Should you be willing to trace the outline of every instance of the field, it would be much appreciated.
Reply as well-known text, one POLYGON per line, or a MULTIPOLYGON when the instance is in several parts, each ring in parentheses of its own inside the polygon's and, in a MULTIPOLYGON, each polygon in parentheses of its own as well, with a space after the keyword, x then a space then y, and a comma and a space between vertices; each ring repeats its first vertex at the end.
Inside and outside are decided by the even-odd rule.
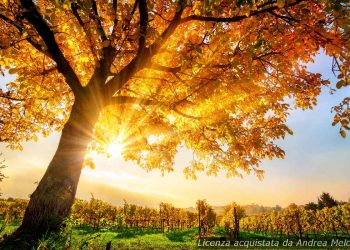
MULTIPOLYGON (((136 228, 116 229, 96 229, 89 227, 73 227, 66 230, 60 234, 42 239, 39 245, 36 249, 47 249, 58 250, 62 249, 79 250, 130 249, 150 250, 175 249, 181 250, 194 249, 198 249, 198 227, 180 231, 174 231, 162 233, 157 229, 149 229, 141 230, 136 228)), ((287 236, 285 235, 281 238, 275 238, 273 234, 269 233, 258 233, 241 231, 239 235, 239 240, 246 243, 251 242, 253 243, 258 241, 275 242, 279 247, 267 246, 245 246, 243 242, 241 246, 235 246, 235 241, 230 242, 231 247, 220 247, 223 249, 311 249, 332 249, 332 239, 337 237, 334 235, 329 235, 317 239, 317 242, 327 243, 327 247, 316 246, 311 244, 317 244, 311 239, 306 240, 312 245, 298 246, 298 237, 288 237, 288 242, 293 242, 293 246, 283 246, 283 243, 287 241, 287 236)), ((225 235, 225 230, 220 227, 215 227, 212 235, 205 240, 222 241, 225 235)), ((6 227, 1 236, 8 234, 15 230, 19 224, 13 223, 6 227)), ((333 246, 336 249, 350 249, 347 247, 333 246)), ((337 239, 350 241, 349 237, 339 238, 337 239)), ((210 247, 204 247, 202 242, 201 248, 212 248, 210 247)), ((218 245, 214 248, 220 248, 218 245)))
MULTIPOLYGON (((131 229, 123 230, 97 230, 87 227, 77 227, 59 235, 42 240, 38 248, 41 249, 61 249, 68 247, 73 250, 78 249, 106 249, 108 242, 111 242, 111 249, 196 249, 196 237, 197 229, 193 228, 188 230, 175 232, 162 233, 157 230, 143 230, 145 231, 131 229)), ((4 233, 8 233, 14 230, 18 225, 10 225, 5 231, 4 233)))
MULTIPOLYGON (((350 203, 340 202, 321 208, 321 202, 318 209, 312 209, 308 206, 298 206, 294 204, 282 209, 247 214, 248 209, 235 203, 227 206, 223 209, 216 210, 204 200, 198 200, 195 209, 176 208, 172 204, 161 203, 158 208, 145 207, 125 202, 123 206, 115 206, 94 198, 89 201, 76 200, 73 206, 71 216, 65 220, 59 233, 46 235, 40 239, 36 249, 50 249, 54 250, 67 249, 73 250, 112 249, 190 249, 220 247, 227 249, 261 249, 294 248, 309 249, 350 248, 350 203)), ((9 236, 21 223, 28 200, 12 199, 0 199, 0 235, 10 246, 14 243, 9 236)), ((8 249, 1 245, 1 249, 8 249)))

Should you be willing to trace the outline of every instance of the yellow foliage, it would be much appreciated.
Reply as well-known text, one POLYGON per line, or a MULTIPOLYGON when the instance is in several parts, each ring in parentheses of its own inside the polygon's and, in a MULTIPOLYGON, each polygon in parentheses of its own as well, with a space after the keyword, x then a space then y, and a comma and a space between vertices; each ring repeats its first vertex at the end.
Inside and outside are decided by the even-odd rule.
MULTIPOLYGON (((293 107, 305 109, 314 106, 322 87, 329 84, 320 75, 308 72, 305 66, 323 48, 327 55, 334 56, 339 72, 339 88, 347 86, 349 77, 348 19, 349 14, 347 5, 336 6, 328 1, 279 1, 268 3, 262 0, 250 1, 214 1, 209 5, 205 2, 195 0, 190 6, 184 1, 148 1, 137 4, 133 1, 19 1, 0 1, 0 73, 8 72, 17 76, 0 91, 0 141, 5 142, 12 147, 19 147, 22 140, 36 140, 36 133, 47 135, 53 131, 60 131, 68 119, 73 103, 85 99, 93 103, 90 107, 100 107, 100 115, 95 127, 90 150, 108 154, 108 147, 115 138, 123 137, 123 155, 125 159, 134 161, 147 170, 158 168, 163 172, 173 171, 174 157, 181 144, 193 151, 193 160, 185 169, 186 175, 195 179, 196 171, 204 171, 211 176, 224 169, 229 177, 253 172, 260 178, 264 172, 257 168, 263 158, 284 158, 284 151, 273 142, 293 132, 285 125, 288 114, 293 107), (107 100, 114 98, 123 101, 105 106, 107 100), (32 3, 33 7, 23 16, 21 11, 32 3), (150 143, 150 136, 163 139, 150 143), (296 101, 293 106, 287 99, 296 101)), ((348 101, 344 101, 336 110, 335 124, 341 123, 341 135, 345 137, 349 121, 348 101)))

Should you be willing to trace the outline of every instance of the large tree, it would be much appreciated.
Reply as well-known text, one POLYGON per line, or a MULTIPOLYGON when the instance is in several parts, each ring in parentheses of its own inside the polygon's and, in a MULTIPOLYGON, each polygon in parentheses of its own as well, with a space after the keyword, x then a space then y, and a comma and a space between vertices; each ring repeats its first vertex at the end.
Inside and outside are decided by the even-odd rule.
MULTIPOLYGON (((316 99, 323 85, 329 84, 320 75, 308 72, 306 66, 321 49, 334 58, 333 69, 339 76, 338 88, 349 85, 349 1, 303 0, 129 0, 124 1, 80 0, 0 0, 0 71, 17 75, 15 80, 7 84, 0 92, 0 141, 18 149, 22 140, 36 140, 38 132, 46 135, 55 130, 63 132, 57 150, 43 177, 31 197, 21 226, 15 234, 29 233, 39 236, 48 231, 57 230, 71 208, 84 162, 91 165, 91 159, 85 157, 91 149, 106 154, 108 145, 116 141, 123 145, 123 157, 134 161, 147 170, 156 168, 170 172, 179 144, 193 151, 193 161, 185 169, 186 175, 194 177, 197 170, 215 174, 224 169, 230 177, 254 171, 260 178, 264 172, 257 167, 263 158, 283 157, 285 152, 273 142, 292 132, 285 124, 289 110, 296 107, 309 108, 316 104, 316 99)), ((334 124, 341 122, 343 136, 349 120, 346 99, 336 110, 338 115, 334 124)))

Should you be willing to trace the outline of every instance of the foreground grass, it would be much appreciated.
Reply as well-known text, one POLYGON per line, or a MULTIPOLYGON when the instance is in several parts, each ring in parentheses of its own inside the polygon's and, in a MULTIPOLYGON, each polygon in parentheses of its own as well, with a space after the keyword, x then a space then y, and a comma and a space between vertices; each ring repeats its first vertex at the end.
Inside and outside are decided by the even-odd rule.
MULTIPOLYGON (((187 230, 162 233, 157 230, 152 230, 150 229, 141 231, 141 230, 128 229, 118 230, 97 230, 87 227, 76 227, 66 232, 56 236, 47 237, 41 241, 39 245, 36 249, 46 249, 59 250, 63 249, 76 250, 105 250, 108 243, 111 242, 111 249, 121 250, 128 249, 153 250, 174 249, 179 250, 192 249, 196 249, 196 235, 197 229, 193 228, 187 230)), ((19 226, 11 223, 0 235, 1 237, 14 231, 19 226)))
MULTIPOLYGON (((49 249, 56 250, 66 249, 67 250, 105 250, 108 243, 112 246, 110 249, 121 250, 127 249, 134 250, 166 250, 173 249, 177 250, 198 249, 197 244, 197 228, 187 229, 187 230, 162 233, 157 230, 147 229, 143 230, 135 229, 123 229, 95 230, 89 227, 73 227, 73 229, 66 230, 66 232, 43 239, 36 249, 45 250, 49 249)), ((246 241, 265 240, 279 240, 279 247, 233 247, 235 246, 227 247, 223 249, 340 249, 342 248, 322 247, 298 247, 294 245, 293 247, 283 247, 283 242, 287 238, 277 239, 272 234, 260 234, 249 232, 240 232, 240 240, 246 241)), ((226 232, 221 228, 216 228, 213 237, 217 240, 224 236, 226 232)), ((17 228, 17 224, 10 224, 1 235, 9 234, 17 228)), ((330 243, 333 237, 327 236, 319 239, 330 243)), ((290 239, 297 243, 297 238, 290 237, 290 239)))
POLYGON ((107 242, 111 242, 112 249, 196 249, 196 229, 191 229, 177 232, 161 233, 149 230, 145 231, 137 231, 133 232, 113 230, 104 232, 103 231, 95 232, 89 232, 89 230, 83 229, 74 229, 69 244, 74 247, 70 249, 106 249, 107 242))

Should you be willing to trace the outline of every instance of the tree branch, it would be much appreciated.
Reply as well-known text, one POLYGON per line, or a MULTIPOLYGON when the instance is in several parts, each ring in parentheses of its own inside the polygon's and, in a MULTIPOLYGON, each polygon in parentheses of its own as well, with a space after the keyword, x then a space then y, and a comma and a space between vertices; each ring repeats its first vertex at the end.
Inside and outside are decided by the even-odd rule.
MULTIPOLYGON (((0 93, 0 100, 1 98, 6 99, 12 101, 23 102, 27 100, 33 99, 38 100, 48 100, 53 97, 50 96, 42 97, 34 96, 36 97, 25 97, 27 98, 16 97, 12 95, 11 95, 10 91, 8 91, 6 92, 0 93)), ((62 95, 65 95, 70 93, 70 91, 65 91, 67 92, 62 92, 62 95)))
MULTIPOLYGON (((25 39, 25 40, 31 44, 37 50, 50 58, 52 58, 52 57, 48 51, 43 50, 40 44, 39 44, 29 36, 25 39)), ((21 33, 23 33, 23 27, 18 24, 14 21, 4 15, 0 13, 0 19, 2 19, 7 23, 8 23, 12 25, 21 33)))
POLYGON ((113 0, 112 7, 113 5, 114 14, 113 27, 111 33, 112 37, 115 33, 117 28, 118 21, 117 12, 117 8, 118 2, 117 0, 113 0))
POLYGON ((137 56, 141 54, 145 48, 146 43, 146 39, 148 22, 148 11, 147 4, 146 0, 138 0, 139 4, 140 22, 139 41, 139 45, 138 49, 137 56))
MULTIPOLYGON (((154 43, 147 48, 143 50, 143 53, 138 53, 132 61, 120 72, 116 76, 106 83, 107 92, 112 96, 121 89, 124 84, 138 71, 146 66, 150 62, 153 55, 157 54, 162 46, 166 41, 175 31, 178 26, 186 22, 196 20, 200 21, 223 22, 237 22, 259 14, 271 11, 279 8, 274 2, 267 5, 265 4, 258 6, 258 10, 251 12, 249 17, 245 15, 225 18, 223 17, 211 17, 207 16, 191 15, 182 19, 181 18, 185 5, 185 1, 181 0, 179 3, 179 7, 172 20, 170 24, 154 43), (274 4, 272 6, 268 7, 270 4, 274 4)), ((286 7, 290 7, 296 5, 305 0, 296 0, 296 1, 286 6, 286 7)), ((140 6, 140 11, 142 9, 140 6)), ((140 22, 141 25, 141 19, 140 22)))
POLYGON ((56 62, 58 71, 63 74, 65 78, 67 83, 70 87, 75 95, 79 95, 79 93, 83 88, 77 76, 67 60, 64 56, 57 43, 55 39, 54 34, 37 9, 35 5, 32 0, 21 0, 21 4, 25 9, 24 16, 33 26, 41 37, 45 43, 49 50, 53 60, 56 62))
POLYGON ((94 14, 94 18, 97 22, 98 31, 99 29, 101 32, 101 37, 102 41, 107 40, 107 37, 103 28, 100 17, 98 13, 97 5, 96 0, 93 0, 92 3, 92 8, 94 13, 92 14, 94 14))
MULTIPOLYGON (((181 24, 189 21, 193 21, 198 20, 196 21, 215 22, 229 22, 227 23, 234 22, 238 22, 253 16, 268 12, 272 12, 274 10, 281 9, 277 5, 273 5, 269 7, 265 8, 266 4, 261 4, 263 5, 258 6, 256 11, 251 11, 249 16, 245 15, 236 16, 232 17, 213 17, 209 16, 191 15, 181 19, 181 24)), ((306 1, 304 0, 298 0, 294 2, 285 6, 286 7, 291 7, 298 4, 303 1, 306 1)), ((267 3, 270 4, 272 3, 267 3)))
MULTIPOLYGON (((113 97, 113 101, 109 103, 110 105, 125 104, 130 104, 149 105, 159 105, 163 104, 161 102, 149 99, 141 98, 137 97, 121 96, 115 96, 117 97, 113 97)), ((172 109, 173 111, 182 116, 186 118, 192 119, 199 120, 203 119, 203 117, 199 117, 186 114, 178 109, 175 104, 175 106, 172 109)))
POLYGON ((90 44, 89 45, 91 52, 93 55, 96 61, 97 61, 97 54, 95 50, 91 36, 91 32, 87 29, 87 27, 81 18, 79 14, 78 9, 81 7, 76 3, 72 3, 71 6, 72 12, 79 24, 82 28, 86 35, 88 39, 90 44))
POLYGON ((79 6, 77 3, 72 3, 71 6, 72 12, 73 14, 76 18, 80 26, 85 30, 84 28, 85 24, 81 18, 78 12, 79 6))
POLYGON ((181 70, 181 66, 177 67, 170 67, 164 66, 157 64, 153 63, 150 65, 146 67, 148 68, 161 71, 172 73, 177 73, 181 70))
POLYGON ((255 16, 259 14, 277 9, 279 8, 277 6, 273 6, 262 10, 252 11, 249 16, 245 15, 236 16, 232 17, 213 17, 209 16, 191 15, 186 17, 182 19, 181 20, 180 24, 185 23, 191 21, 195 21, 214 22, 228 22, 226 23, 238 22, 253 16, 255 16))
POLYGON ((117 97, 113 97, 112 103, 111 101, 110 104, 125 104, 127 103, 132 104, 149 105, 159 105, 160 103, 161 102, 149 99, 141 98, 137 97, 123 96, 115 96, 117 97))
POLYGON ((194 116, 186 114, 181 111, 176 108, 178 107, 174 107, 172 110, 178 114, 186 118, 192 119, 199 120, 203 119, 203 117, 194 116))
MULTIPOLYGON (((179 7, 177 12, 176 12, 172 21, 155 43, 147 48, 143 49, 143 53, 138 53, 132 61, 122 70, 113 78, 106 83, 106 88, 107 96, 113 96, 116 92, 120 90, 125 83, 138 71, 146 66, 150 61, 153 55, 157 53, 164 42, 166 40, 171 36, 179 24, 184 7, 184 0, 179 1, 179 7)), ((140 24, 141 26, 141 19, 140 24)))
POLYGON ((180 0, 179 2, 179 6, 178 10, 175 14, 174 17, 169 25, 160 36, 157 40, 157 41, 152 44, 148 49, 149 50, 151 55, 158 53, 161 47, 168 38, 173 34, 176 29, 181 23, 181 16, 183 12, 185 6, 185 1, 184 0, 180 0))

